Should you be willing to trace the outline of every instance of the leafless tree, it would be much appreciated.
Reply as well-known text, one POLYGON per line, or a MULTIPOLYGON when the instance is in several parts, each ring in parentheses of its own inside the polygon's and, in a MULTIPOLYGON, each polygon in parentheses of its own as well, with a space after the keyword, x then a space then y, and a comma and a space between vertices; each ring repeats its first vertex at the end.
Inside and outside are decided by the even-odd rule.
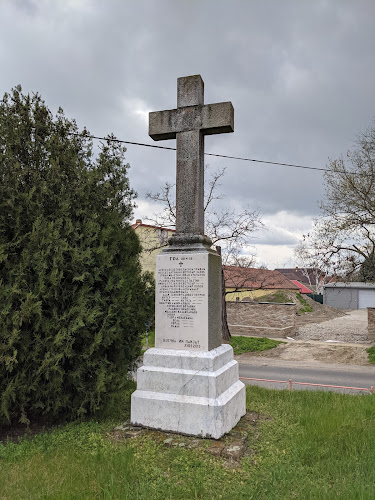
POLYGON ((247 291, 247 292, 251 292, 259 290, 289 289, 293 290, 294 287, 292 283, 278 271, 273 271, 262 268, 253 268, 237 266, 223 266, 224 274, 226 279, 227 287, 231 289, 226 291, 226 295, 234 294, 247 291))
MULTIPOLYGON (((221 186, 220 182, 225 174, 225 167, 214 171, 205 183, 205 200, 204 204, 205 216, 205 233, 211 240, 213 245, 221 244, 223 254, 223 261, 228 264, 230 263, 235 264, 237 259, 242 258, 241 254, 244 246, 249 245, 256 231, 263 227, 259 210, 253 210, 247 207, 240 211, 228 207, 216 209, 214 201, 223 199, 224 195, 218 192, 219 187, 221 186)), ((175 184, 166 182, 159 192, 153 193, 150 192, 146 193, 146 198, 160 204, 164 207, 161 211, 145 219, 155 226, 169 228, 174 228, 176 219, 175 190, 175 184)), ((251 255, 250 259, 253 264, 255 260, 255 256, 251 255)), ((205 173, 209 171, 209 166, 205 166, 205 173)))
MULTIPOLYGON (((210 175, 205 183, 205 199, 204 203, 205 217, 205 232, 215 246, 220 244, 220 254, 222 248, 222 260, 227 265, 235 265, 241 262, 243 266, 255 264, 255 255, 246 256, 242 255, 243 248, 249 245, 256 231, 263 227, 259 210, 253 210, 245 208, 239 212, 229 207, 221 208, 216 208, 216 201, 224 199, 224 195, 218 192, 221 181, 225 174, 225 168, 219 168, 210 175)), ((163 206, 162 210, 145 219, 156 227, 174 228, 176 219, 175 188, 175 184, 166 182, 159 192, 154 193, 146 192, 146 198, 163 206)), ((223 281, 223 340, 230 340, 230 335, 226 320, 225 295, 225 286, 223 281)), ((209 173, 209 167, 205 166, 205 174, 209 173)))
POLYGON ((346 158, 341 157, 336 160, 330 160, 329 170, 325 175, 326 194, 321 206, 322 215, 315 220, 312 232, 304 237, 304 243, 311 256, 319 257, 322 262, 335 273, 344 274, 349 277, 355 275, 364 263, 371 267, 375 278, 375 262, 374 258, 375 240, 375 125, 359 136, 355 143, 353 150, 347 152, 346 158))
POLYGON ((314 249, 307 246, 307 240, 305 239, 294 249, 294 253, 298 266, 296 270, 300 271, 306 280, 310 288, 318 294, 323 294, 324 285, 328 283, 333 279, 334 279, 337 273, 333 264, 333 260, 327 259, 318 252, 314 251, 314 249))

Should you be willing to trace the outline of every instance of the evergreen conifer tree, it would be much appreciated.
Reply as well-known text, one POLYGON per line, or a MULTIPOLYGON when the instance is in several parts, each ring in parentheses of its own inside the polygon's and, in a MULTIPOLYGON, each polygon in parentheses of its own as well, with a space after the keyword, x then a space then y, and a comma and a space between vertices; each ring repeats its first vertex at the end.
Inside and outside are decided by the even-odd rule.
POLYGON ((54 117, 39 94, 25 95, 19 85, 6 95, 0 103, 0 422, 22 421, 41 416, 74 418, 93 413, 107 403, 122 386, 140 351, 140 338, 145 322, 152 315, 153 289, 149 276, 142 275, 139 262, 140 244, 128 221, 133 211, 135 194, 129 185, 123 147, 112 141, 104 141, 97 156, 86 131, 79 133, 76 123, 67 119, 60 108, 54 117))

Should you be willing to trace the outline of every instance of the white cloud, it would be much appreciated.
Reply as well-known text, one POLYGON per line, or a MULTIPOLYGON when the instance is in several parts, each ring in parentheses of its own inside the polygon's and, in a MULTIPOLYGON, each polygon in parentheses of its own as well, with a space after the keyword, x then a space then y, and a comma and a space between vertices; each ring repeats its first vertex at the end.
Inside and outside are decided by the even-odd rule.
POLYGON ((310 215, 302 215, 284 210, 281 210, 274 214, 267 214, 263 219, 266 226, 272 228, 283 228, 288 231, 299 237, 310 229, 312 225, 312 219, 310 215))
POLYGON ((122 103, 124 110, 125 114, 132 115, 136 119, 141 121, 143 126, 144 125, 148 126, 149 114, 151 110, 143 100, 139 98, 125 98, 122 103))
POLYGON ((254 239, 254 247, 256 250, 258 262, 267 265, 270 269, 294 265, 294 249, 302 239, 303 234, 307 233, 312 228, 312 218, 309 216, 301 216, 297 214, 286 211, 280 211, 275 214, 267 215, 263 219, 267 229, 259 232, 254 239))
POLYGON ((257 264, 265 264, 269 269, 273 269, 283 267, 292 267, 296 264, 293 255, 293 250, 290 246, 282 245, 271 245, 255 244, 254 246, 256 251, 257 259, 257 264))

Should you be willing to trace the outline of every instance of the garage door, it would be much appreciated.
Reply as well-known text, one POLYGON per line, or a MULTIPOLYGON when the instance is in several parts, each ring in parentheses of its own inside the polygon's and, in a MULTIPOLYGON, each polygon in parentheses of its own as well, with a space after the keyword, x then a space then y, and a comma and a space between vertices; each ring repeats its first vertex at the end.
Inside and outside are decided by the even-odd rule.
POLYGON ((375 307, 375 290, 359 290, 359 308, 374 307, 375 307))

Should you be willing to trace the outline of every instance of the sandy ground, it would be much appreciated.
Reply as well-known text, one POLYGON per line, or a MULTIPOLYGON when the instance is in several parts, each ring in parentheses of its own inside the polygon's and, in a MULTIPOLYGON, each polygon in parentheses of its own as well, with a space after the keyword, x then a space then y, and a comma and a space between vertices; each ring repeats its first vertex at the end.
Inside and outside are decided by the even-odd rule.
POLYGON ((294 340, 282 339, 274 339, 286 342, 273 349, 257 353, 246 353, 235 357, 239 363, 259 365, 264 364, 273 365, 295 363, 312 366, 325 366, 332 364, 352 365, 373 367, 375 371, 375 365, 369 363, 366 349, 375 344, 363 340, 367 338, 367 310, 351 311, 342 311, 315 303, 308 298, 315 311, 297 317, 297 333, 294 340), (332 339, 336 342, 326 342, 332 339))
POLYGON ((366 344, 330 343, 324 342, 310 341, 306 342, 302 341, 289 341, 285 340, 286 344, 281 344, 276 348, 258 353, 247 353, 234 357, 239 363, 250 364, 278 364, 281 362, 297 362, 308 365, 331 364, 345 364, 365 366, 373 366, 375 371, 375 365, 371 365, 368 360, 368 356, 366 349, 370 346, 366 344))
POLYGON ((369 343, 368 338, 368 324, 367 309, 347 311, 344 315, 320 322, 318 324, 309 322, 304 324, 300 324, 295 339, 304 341, 315 340, 325 341, 329 340, 333 340, 350 343, 369 343))

